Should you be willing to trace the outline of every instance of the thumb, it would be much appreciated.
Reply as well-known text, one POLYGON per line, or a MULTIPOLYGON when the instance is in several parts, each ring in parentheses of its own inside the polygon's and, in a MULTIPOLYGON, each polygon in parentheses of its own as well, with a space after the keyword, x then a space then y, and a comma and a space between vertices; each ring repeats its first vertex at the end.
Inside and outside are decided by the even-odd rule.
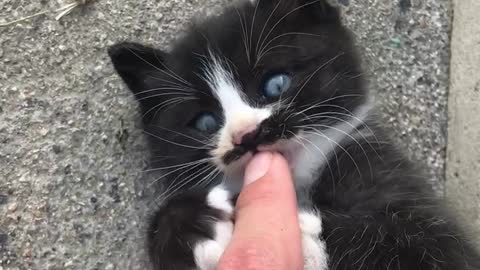
POLYGON ((254 263, 254 269, 303 269, 303 260, 301 250, 301 241, 295 192, 288 165, 285 159, 278 153, 261 152, 255 156, 247 166, 245 173, 245 184, 237 202, 236 208, 235 227, 232 240, 225 252, 220 262, 220 269, 249 269, 247 263, 254 263))

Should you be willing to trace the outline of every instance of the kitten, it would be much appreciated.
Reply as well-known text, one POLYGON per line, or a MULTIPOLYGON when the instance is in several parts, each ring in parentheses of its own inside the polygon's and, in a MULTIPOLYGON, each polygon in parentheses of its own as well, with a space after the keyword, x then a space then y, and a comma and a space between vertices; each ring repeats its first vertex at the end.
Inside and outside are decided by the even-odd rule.
POLYGON ((277 151, 284 155, 289 162, 297 190, 306 269, 456 269, 480 269, 480 256, 469 244, 415 167, 390 141, 386 132, 376 122, 358 58, 351 35, 341 22, 339 11, 325 0, 245 0, 219 14, 195 25, 167 52, 133 43, 123 43, 113 46, 109 52, 116 70, 138 99, 143 115, 145 133, 149 135, 153 156, 153 168, 162 171, 165 188, 163 203, 152 218, 147 237, 150 256, 154 269, 214 269, 232 234, 233 200, 241 188, 244 166, 256 151, 277 151))

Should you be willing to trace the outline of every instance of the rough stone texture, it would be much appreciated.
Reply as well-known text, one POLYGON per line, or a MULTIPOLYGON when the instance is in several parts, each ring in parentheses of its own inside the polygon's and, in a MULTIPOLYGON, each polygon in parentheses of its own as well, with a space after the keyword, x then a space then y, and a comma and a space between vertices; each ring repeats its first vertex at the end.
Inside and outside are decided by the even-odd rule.
MULTIPOLYGON (((144 141, 139 130, 135 102, 113 71, 106 54, 106 47, 120 40, 135 40, 165 47, 192 15, 198 16, 203 11, 210 12, 229 0, 192 0, 124 1, 100 0, 78 9, 58 22, 49 14, 0 30, 0 269, 144 269, 143 240, 144 219, 153 198, 147 194, 148 186, 141 180, 146 164, 146 153, 144 141)), ((371 79, 371 89, 378 93, 381 111, 385 114, 386 125, 394 131, 395 138, 404 145, 410 155, 428 166, 427 174, 439 192, 443 191, 446 118, 446 101, 448 65, 449 2, 436 0, 344 1, 348 23, 355 33, 366 55, 365 67, 371 79)), ((9 18, 14 19, 46 9, 57 9, 61 3, 54 1, 35 1, 3 0, 0 4, 0 21, 9 18)))
POLYGON ((473 235, 478 246, 480 246, 480 139, 480 59, 480 25, 476 22, 480 11, 480 2, 476 0, 454 0, 455 12, 453 30, 451 73, 451 83, 449 99, 449 128, 448 159, 446 190, 447 197, 453 202, 458 209, 461 216, 473 231, 473 235))

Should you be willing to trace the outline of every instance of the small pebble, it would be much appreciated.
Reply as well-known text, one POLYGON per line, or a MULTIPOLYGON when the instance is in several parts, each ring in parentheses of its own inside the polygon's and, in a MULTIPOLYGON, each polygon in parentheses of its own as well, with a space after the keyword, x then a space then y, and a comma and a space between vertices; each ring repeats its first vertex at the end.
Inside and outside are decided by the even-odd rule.
POLYGON ((9 212, 11 213, 16 211, 18 207, 18 204, 16 203, 11 203, 7 208, 8 212, 9 212))

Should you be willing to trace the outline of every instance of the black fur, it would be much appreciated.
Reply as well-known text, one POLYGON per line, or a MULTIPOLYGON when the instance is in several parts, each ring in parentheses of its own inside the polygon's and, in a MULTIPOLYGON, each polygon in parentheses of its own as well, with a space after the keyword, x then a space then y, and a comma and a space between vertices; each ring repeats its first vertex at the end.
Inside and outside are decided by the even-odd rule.
POLYGON ((230 217, 225 217, 221 211, 209 207, 206 201, 207 192, 190 192, 187 194, 179 194, 170 200, 165 202, 152 218, 149 230, 147 235, 148 243, 148 249, 156 269, 194 269, 195 264, 191 248, 199 241, 213 238, 213 232, 212 227, 215 221, 225 219, 230 217))
MULTIPOLYGON (((209 157, 210 145, 205 142, 214 136, 202 134, 191 127, 191 121, 202 111, 214 112, 221 118, 222 108, 201 76, 204 66, 203 60, 211 50, 221 53, 235 72, 235 79, 240 82, 246 95, 258 104, 270 103, 258 91, 266 76, 279 71, 293 75, 293 88, 299 90, 285 97, 288 101, 301 90, 290 108, 279 113, 261 124, 261 129, 245 144, 228 153, 223 160, 227 165, 259 145, 272 143, 280 139, 288 140, 301 129, 301 125, 319 124, 324 127, 346 120, 352 111, 366 103, 367 92, 363 81, 359 60, 350 34, 341 24, 338 10, 323 0, 260 0, 258 6, 247 3, 226 9, 222 14, 194 26, 175 45, 169 53, 136 44, 120 43, 109 50, 116 70, 139 100, 144 117, 144 128, 149 135, 153 153, 152 168, 164 168, 166 185, 177 185, 179 193, 164 203, 152 220, 148 236, 148 247, 155 269, 190 269, 194 264, 191 247, 202 239, 212 238, 211 224, 205 218, 221 219, 221 214, 205 205, 206 186, 215 180, 206 163, 184 169, 174 166, 209 157), (289 116, 324 101, 323 106, 313 108, 297 116, 289 116), (324 119, 307 118, 319 112, 331 116, 324 119), (266 45, 271 49, 261 57, 257 49, 266 45), (199 191, 188 191, 190 187, 200 187, 199 191)), ((310 193, 310 201, 322 214, 325 238, 329 255, 330 269, 390 269, 453 270, 480 269, 480 257, 468 241, 440 200, 435 197, 419 170, 389 141, 389 135, 370 117, 360 129, 356 140, 345 140, 329 159, 329 166, 318 172, 310 193)))

